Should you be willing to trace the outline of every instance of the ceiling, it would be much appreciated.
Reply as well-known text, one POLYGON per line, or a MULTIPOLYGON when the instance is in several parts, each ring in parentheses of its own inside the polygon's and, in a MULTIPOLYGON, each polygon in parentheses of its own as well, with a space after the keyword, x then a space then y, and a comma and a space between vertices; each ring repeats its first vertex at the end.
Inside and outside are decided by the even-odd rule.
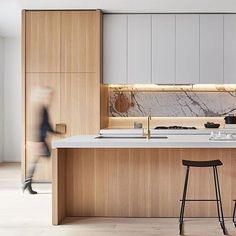
POLYGON ((15 37, 20 36, 21 14, 21 9, 97 9, 101 9, 105 12, 126 12, 124 13, 131 12, 145 13, 150 12, 152 13, 165 12, 220 12, 224 13, 229 12, 236 12, 236 0, 0 0, 0 36, 7 37, 15 37))

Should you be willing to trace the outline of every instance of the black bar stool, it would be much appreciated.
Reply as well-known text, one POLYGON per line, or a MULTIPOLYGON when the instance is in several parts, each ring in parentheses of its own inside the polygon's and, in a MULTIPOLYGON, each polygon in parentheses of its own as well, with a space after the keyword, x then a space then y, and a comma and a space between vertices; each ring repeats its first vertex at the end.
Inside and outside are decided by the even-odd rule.
POLYGON ((236 210, 236 200, 232 200, 234 201, 234 205, 233 216, 233 221, 235 228, 236 226, 236 222, 235 218, 236 210))
POLYGON ((224 220, 223 210, 221 198, 220 188, 218 176, 217 167, 223 165, 223 164, 220 160, 202 161, 196 161, 182 160, 182 164, 187 167, 185 181, 184 185, 183 196, 181 200, 182 201, 180 213, 179 222, 179 234, 182 235, 183 231, 183 221, 184 217, 185 203, 188 201, 216 201, 218 216, 219 221, 224 234, 226 234, 226 232, 224 220), (187 188, 189 175, 190 167, 211 167, 213 168, 214 180, 216 196, 216 199, 186 199, 187 192, 187 188))

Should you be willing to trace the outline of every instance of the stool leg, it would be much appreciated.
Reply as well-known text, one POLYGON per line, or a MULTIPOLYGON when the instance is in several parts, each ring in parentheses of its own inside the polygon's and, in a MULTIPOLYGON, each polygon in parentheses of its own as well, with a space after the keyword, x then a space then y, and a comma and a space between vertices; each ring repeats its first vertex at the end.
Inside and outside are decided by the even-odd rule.
POLYGON ((220 215, 219 205, 218 190, 217 181, 216 176, 215 167, 213 167, 214 178, 215 188, 216 196, 217 210, 219 222, 221 222, 220 215))
POLYGON ((222 204, 221 195, 219 182, 218 175, 217 167, 215 167, 216 179, 217 179, 218 193, 219 201, 220 205, 221 219, 221 226, 223 230, 223 233, 226 234, 226 232, 224 220, 223 208, 222 204))
POLYGON ((182 235, 183 220, 184 216, 185 203, 187 191, 188 180, 189 176, 189 166, 187 166, 185 181, 183 193, 181 208, 179 220, 179 234, 182 235))
POLYGON ((233 221, 235 228, 236 226, 235 216, 236 210, 236 200, 234 203, 233 217, 233 221))
POLYGON ((218 176, 217 167, 213 167, 214 176, 216 191, 217 208, 218 212, 218 216, 222 230, 225 236, 226 232, 224 220, 223 208, 222 203, 220 189, 219 181, 218 176))

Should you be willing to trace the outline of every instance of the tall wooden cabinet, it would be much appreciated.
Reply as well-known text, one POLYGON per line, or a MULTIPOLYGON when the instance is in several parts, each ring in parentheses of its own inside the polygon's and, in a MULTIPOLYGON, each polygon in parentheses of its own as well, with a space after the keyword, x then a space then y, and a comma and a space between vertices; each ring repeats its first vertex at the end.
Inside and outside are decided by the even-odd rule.
MULTIPOLYGON (((30 102, 31 94, 34 88, 42 86, 49 86, 54 90, 54 95, 50 110, 51 123, 55 126, 61 123, 66 124, 67 128, 67 134, 53 138, 59 138, 67 136, 83 134, 95 134, 99 132, 100 128, 100 82, 101 72, 100 68, 101 62, 101 35, 102 13, 98 10, 74 11, 26 11, 22 12, 22 67, 23 89, 23 121, 24 125, 23 140, 23 160, 22 158, 23 179, 25 178, 27 170, 31 162, 32 156, 28 147, 32 116, 32 108, 30 102)), ((51 180, 51 159, 45 160, 42 157, 33 180, 42 182, 51 180)))

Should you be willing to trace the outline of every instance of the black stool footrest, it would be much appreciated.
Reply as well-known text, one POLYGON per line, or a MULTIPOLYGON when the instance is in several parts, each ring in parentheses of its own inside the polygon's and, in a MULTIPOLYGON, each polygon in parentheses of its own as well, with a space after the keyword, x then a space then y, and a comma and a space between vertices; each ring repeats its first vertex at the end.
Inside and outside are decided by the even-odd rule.
POLYGON ((213 202, 217 201, 221 201, 218 199, 188 199, 182 200, 182 199, 179 201, 215 201, 213 202))

